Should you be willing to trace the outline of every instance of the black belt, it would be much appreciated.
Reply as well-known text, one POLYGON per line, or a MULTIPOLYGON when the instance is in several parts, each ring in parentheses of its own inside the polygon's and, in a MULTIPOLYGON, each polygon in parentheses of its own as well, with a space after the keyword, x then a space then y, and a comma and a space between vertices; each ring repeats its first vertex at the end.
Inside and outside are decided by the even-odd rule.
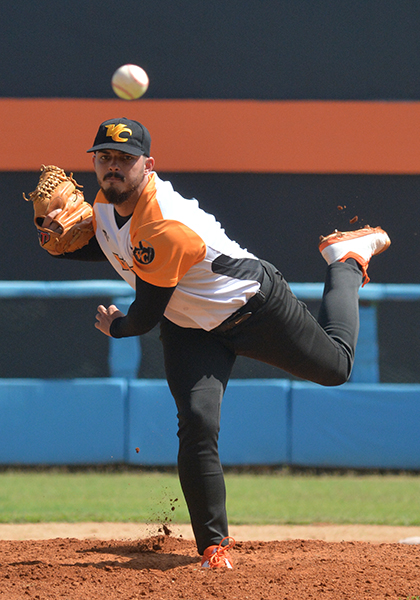
POLYGON ((263 271, 263 279, 260 285, 259 291, 249 299, 247 303, 229 317, 218 326, 211 331, 215 333, 223 333, 230 330, 246 320, 256 312, 265 302, 268 295, 272 288, 272 281, 264 268, 263 271))

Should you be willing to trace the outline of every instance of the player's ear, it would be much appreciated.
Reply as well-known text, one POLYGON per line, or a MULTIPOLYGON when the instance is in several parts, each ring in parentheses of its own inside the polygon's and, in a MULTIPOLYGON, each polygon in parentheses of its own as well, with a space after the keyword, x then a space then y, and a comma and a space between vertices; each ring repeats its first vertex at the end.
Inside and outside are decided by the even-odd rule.
POLYGON ((153 157, 145 157, 144 168, 145 166, 145 173, 149 173, 154 170, 155 161, 153 157))

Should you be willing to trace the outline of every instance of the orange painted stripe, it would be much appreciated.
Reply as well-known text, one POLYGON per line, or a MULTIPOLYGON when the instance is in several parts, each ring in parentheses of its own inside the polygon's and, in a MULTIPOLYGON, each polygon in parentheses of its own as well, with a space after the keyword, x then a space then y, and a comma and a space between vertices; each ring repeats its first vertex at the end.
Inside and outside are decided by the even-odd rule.
POLYGON ((91 171, 91 157, 85 152, 91 146, 100 122, 113 117, 126 116, 140 121, 148 127, 152 136, 152 151, 158 171, 187 172, 333 173, 420 174, 420 102, 300 101, 204 100, 139 100, 135 101, 84 99, 4 99, 0 100, 1 122, 0 171, 37 171, 41 164, 55 164, 69 171, 91 171))

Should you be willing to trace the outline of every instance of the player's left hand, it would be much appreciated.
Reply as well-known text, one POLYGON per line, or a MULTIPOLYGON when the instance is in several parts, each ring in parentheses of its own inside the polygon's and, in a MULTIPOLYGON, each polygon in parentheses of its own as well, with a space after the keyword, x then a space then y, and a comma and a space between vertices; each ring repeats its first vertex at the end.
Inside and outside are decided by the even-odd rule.
POLYGON ((96 320, 95 327, 101 331, 101 332, 110 337, 110 326, 114 319, 126 316, 114 305, 110 305, 107 309, 104 305, 99 305, 97 309, 96 320))

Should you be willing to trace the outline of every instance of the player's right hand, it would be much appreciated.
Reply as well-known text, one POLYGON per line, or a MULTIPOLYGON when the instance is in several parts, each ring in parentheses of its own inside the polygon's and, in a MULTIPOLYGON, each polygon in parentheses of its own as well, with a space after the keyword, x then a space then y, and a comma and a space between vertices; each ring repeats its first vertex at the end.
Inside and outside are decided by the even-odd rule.
POLYGON ((126 315, 120 311, 115 305, 111 305, 107 308, 103 305, 99 305, 97 309, 96 320, 95 327, 99 330, 106 335, 111 337, 110 334, 110 328, 113 320, 119 317, 123 317, 126 315))

